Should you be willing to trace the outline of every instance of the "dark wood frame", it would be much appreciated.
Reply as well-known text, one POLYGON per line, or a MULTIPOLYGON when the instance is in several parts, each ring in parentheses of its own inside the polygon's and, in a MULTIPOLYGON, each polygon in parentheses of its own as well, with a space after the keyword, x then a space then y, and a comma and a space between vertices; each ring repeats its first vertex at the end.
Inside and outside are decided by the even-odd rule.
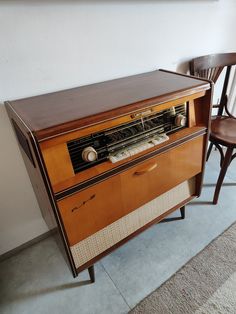
POLYGON ((210 143, 207 155, 207 160, 209 159, 213 146, 217 148, 220 154, 220 165, 221 169, 219 174, 213 199, 213 204, 217 204, 218 202, 220 192, 223 182, 226 173, 229 166, 233 160, 236 156, 236 153, 233 154, 233 152, 236 147, 236 136, 234 141, 228 139, 227 135, 224 135, 227 128, 234 126, 232 130, 236 130, 236 118, 230 112, 228 108, 228 98, 227 94, 232 66, 236 66, 236 53, 224 53, 222 54, 216 54, 208 55, 200 57, 193 59, 190 63, 190 73, 195 76, 209 79, 216 83, 222 72, 226 68, 222 90, 219 104, 213 106, 213 108, 218 108, 217 117, 213 117, 210 136, 210 143), (222 126, 222 122, 224 119, 229 122, 231 122, 231 125, 228 123, 228 125, 222 126), (222 146, 227 148, 225 155, 222 146), (225 112, 228 117, 223 116, 225 112))

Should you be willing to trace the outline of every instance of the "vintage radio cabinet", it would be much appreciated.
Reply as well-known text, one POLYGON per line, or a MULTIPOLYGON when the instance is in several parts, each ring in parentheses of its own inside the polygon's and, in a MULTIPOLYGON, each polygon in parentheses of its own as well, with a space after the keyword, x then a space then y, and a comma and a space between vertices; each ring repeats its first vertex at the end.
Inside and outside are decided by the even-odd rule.
POLYGON ((207 144, 212 90, 211 82, 163 70, 152 72, 29 98, 6 102, 6 107, 16 135, 43 216, 50 230, 59 231, 73 275, 77 276, 80 271, 88 268, 92 282, 94 280, 93 264, 99 259, 178 208, 184 209, 184 205, 200 194, 202 183, 207 144))

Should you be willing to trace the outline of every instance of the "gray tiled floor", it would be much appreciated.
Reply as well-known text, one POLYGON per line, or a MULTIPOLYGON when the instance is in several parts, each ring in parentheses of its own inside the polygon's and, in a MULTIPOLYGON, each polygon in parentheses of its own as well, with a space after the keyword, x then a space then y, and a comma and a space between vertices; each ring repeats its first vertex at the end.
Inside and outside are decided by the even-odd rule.
MULTIPOLYGON (((202 195, 187 206, 186 220, 157 224, 137 237, 96 264, 96 284, 89 284, 87 272, 81 273, 77 279, 73 279, 65 262, 52 238, 47 239, 25 250, 0 264, 1 287, 0 296, 0 312, 17 314, 30 313, 52 313, 107 314, 126 313, 136 304, 173 274, 192 257, 205 247, 209 242, 222 232, 236 220, 236 159, 232 164, 228 172, 220 197, 219 204, 215 206, 211 204, 214 190, 214 184, 218 175, 218 154, 214 151, 207 166, 202 195)), ((179 215, 178 211, 172 215, 179 215)))

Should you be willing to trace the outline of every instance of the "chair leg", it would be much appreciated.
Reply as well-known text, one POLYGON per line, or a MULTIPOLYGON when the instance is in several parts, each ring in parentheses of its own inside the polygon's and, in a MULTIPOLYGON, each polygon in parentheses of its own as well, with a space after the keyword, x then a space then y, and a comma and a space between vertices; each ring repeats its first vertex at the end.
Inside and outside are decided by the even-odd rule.
POLYGON ((209 148, 208 149, 206 161, 208 161, 209 158, 213 147, 213 143, 211 141, 209 148))
POLYGON ((89 267, 88 270, 90 278, 91 283, 94 283, 95 281, 95 276, 94 265, 93 265, 89 267))
POLYGON ((222 167, 224 159, 224 154, 223 149, 219 144, 215 143, 215 146, 218 150, 220 154, 220 167, 222 167))
POLYGON ((213 200, 213 204, 217 204, 221 187, 226 173, 228 167, 231 161, 233 150, 233 148, 229 147, 226 152, 221 169, 216 186, 216 187, 213 200))

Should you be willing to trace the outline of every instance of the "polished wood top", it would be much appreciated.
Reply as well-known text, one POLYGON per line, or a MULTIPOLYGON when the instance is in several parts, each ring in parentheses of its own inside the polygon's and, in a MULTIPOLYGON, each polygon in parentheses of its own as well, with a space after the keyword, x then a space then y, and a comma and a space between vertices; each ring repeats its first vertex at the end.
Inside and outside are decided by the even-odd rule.
POLYGON ((151 72, 80 87, 28 98, 7 102, 26 124, 34 133, 36 137, 40 140, 71 130, 94 124, 123 115, 136 110, 139 110, 154 104, 160 103, 211 88, 209 82, 168 71, 159 70, 151 72))

